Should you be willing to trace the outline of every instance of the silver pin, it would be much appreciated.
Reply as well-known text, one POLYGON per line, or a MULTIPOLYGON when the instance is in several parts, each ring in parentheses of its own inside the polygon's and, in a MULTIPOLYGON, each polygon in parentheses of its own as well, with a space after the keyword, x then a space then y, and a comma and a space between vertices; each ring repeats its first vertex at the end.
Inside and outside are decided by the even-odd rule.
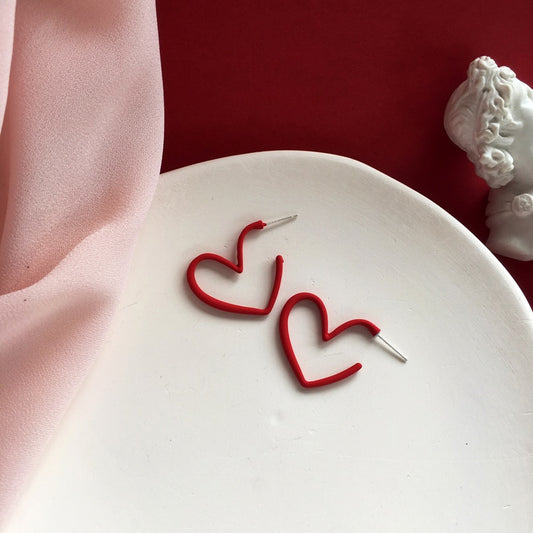
POLYGON ((393 352, 401 361, 405 363, 408 361, 406 357, 401 353, 393 346, 378 333, 376 336, 377 337, 390 348, 393 352))
POLYGON ((292 214, 294 215, 287 216, 270 221, 264 223, 265 225, 266 226, 291 220, 297 218, 298 214, 292 214))

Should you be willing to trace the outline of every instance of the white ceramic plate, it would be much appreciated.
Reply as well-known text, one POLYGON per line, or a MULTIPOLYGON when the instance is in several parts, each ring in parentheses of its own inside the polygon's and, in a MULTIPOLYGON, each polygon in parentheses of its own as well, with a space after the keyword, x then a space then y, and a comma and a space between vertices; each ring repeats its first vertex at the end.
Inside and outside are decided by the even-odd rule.
POLYGON ((272 152, 246 155, 205 163, 163 175, 139 243, 131 273, 110 337, 87 383, 79 395, 7 531, 12 532, 333 532, 525 532, 533 530, 533 325, 530 307, 510 276, 480 242, 440 208, 387 176, 352 160, 329 155, 298 152, 272 152), (280 310, 291 294, 311 290, 325 301, 332 326, 357 316, 369 319, 381 326, 384 337, 403 351, 410 361, 403 365, 377 341, 352 331, 323 346, 317 340, 318 322, 312 308, 303 304, 295 310, 290 323, 306 375, 313 379, 359 361, 364 367, 357 375, 325 389, 303 390, 298 384, 283 355, 277 333, 280 310), (274 258, 279 253, 285 257, 285 271, 277 304, 268 317, 230 316, 197 302, 184 280, 187 263, 199 253, 211 251, 234 259, 236 237, 246 224, 298 212, 297 220, 252 233, 244 243, 245 273, 228 277, 220 268, 198 271, 203 286, 218 296, 251 305, 266 303, 274 258))

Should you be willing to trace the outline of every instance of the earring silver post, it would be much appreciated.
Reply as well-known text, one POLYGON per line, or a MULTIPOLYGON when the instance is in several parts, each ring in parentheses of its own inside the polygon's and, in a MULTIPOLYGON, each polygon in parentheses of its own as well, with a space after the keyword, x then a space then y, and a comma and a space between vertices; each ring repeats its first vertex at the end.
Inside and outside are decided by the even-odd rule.
POLYGON ((265 222, 265 225, 268 226, 273 224, 291 220, 297 218, 298 214, 293 214, 293 215, 282 217, 271 221, 265 222))
POLYGON ((376 336, 392 350, 404 363, 408 361, 406 357, 401 353, 393 346, 378 333, 376 336))

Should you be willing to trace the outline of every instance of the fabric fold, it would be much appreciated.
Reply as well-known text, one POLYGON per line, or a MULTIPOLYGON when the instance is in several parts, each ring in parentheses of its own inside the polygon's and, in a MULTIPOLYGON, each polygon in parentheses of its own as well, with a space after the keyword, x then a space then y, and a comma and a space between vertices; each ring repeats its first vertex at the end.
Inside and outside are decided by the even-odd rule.
POLYGON ((155 5, 149 0, 71 2, 67 0, 19 1, 5 2, 0 9, 0 109, 3 122, 0 139, 0 523, 5 521, 92 363, 104 339, 124 282, 135 238, 153 196, 160 168, 163 139, 163 100, 155 5))

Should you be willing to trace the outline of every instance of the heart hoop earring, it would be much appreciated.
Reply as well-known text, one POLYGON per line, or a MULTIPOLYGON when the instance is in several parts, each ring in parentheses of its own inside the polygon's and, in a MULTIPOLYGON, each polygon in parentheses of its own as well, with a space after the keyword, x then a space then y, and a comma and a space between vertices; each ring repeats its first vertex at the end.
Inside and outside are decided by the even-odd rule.
POLYGON ((345 322, 330 332, 328 330, 328 314, 325 306, 322 300, 314 294, 307 292, 303 292, 294 295, 286 302, 281 312, 279 323, 279 330, 281 342, 286 356, 291 367, 298 380, 303 387, 309 388, 327 385, 343 380, 359 371, 363 367, 359 362, 338 373, 314 380, 306 380, 294 351, 290 337, 288 323, 289 315, 296 304, 304 300, 312 301, 318 308, 320 313, 322 327, 322 338, 324 342, 329 341, 344 331, 352 327, 361 326, 367 329, 372 336, 380 338, 394 353, 403 362, 407 362, 407 358, 386 341, 380 334, 380 328, 368 320, 362 319, 353 319, 345 322))
POLYGON ((270 313, 276 301, 280 287, 283 270, 283 259, 281 255, 277 256, 275 262, 275 273, 274 280, 268 303, 264 308, 245 306, 224 301, 214 297, 207 293, 199 286, 195 276, 197 266, 204 261, 212 261, 217 262, 239 274, 243 273, 243 246, 246 235, 251 231, 256 230, 260 230, 267 226, 278 223, 295 219, 297 215, 280 218, 272 221, 266 222, 259 220, 248 225, 242 230, 238 238, 236 249, 237 249, 237 262, 235 263, 217 254, 211 253, 205 253, 201 254, 191 261, 188 267, 186 275, 188 283, 193 293, 202 301, 210 306, 226 312, 242 314, 259 315, 266 315, 270 313))

